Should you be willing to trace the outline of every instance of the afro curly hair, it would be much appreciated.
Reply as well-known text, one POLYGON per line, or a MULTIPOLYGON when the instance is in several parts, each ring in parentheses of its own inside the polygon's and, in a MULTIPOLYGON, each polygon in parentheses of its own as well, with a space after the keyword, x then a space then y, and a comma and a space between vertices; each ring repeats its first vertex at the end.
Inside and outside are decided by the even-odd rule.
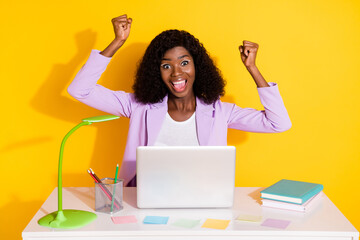
POLYGON ((136 99, 143 104, 161 102, 168 93, 168 90, 165 84, 162 80, 160 70, 161 61, 165 53, 170 49, 180 46, 185 48, 191 55, 194 61, 195 69, 195 79, 193 89, 195 96, 199 98, 208 104, 213 103, 225 94, 224 88, 226 83, 222 76, 220 71, 215 65, 203 45, 199 40, 189 33, 182 30, 168 30, 161 33, 154 38, 149 45, 146 50, 143 57, 138 66, 133 87, 136 99))

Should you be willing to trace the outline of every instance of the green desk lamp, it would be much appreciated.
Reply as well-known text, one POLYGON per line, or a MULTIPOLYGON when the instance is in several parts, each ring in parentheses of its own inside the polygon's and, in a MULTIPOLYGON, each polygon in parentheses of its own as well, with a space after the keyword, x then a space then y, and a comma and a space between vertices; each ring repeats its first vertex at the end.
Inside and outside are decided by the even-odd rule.
POLYGON ((60 151, 58 170, 58 211, 53 212, 45 216, 38 221, 38 224, 42 226, 54 228, 67 229, 79 228, 88 224, 95 220, 98 216, 94 213, 80 210, 69 209, 63 210, 62 207, 62 163, 64 146, 66 141, 71 134, 75 131, 82 126, 91 124, 97 122, 102 122, 116 119, 120 118, 118 116, 110 115, 105 115, 103 116, 99 116, 87 118, 82 120, 82 122, 77 125, 66 134, 62 141, 60 151))

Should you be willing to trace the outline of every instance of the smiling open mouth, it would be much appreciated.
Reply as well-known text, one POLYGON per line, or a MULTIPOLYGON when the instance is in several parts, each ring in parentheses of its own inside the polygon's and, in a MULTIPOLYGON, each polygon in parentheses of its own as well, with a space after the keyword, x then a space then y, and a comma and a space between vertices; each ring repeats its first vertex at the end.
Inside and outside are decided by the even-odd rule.
POLYGON ((187 82, 187 80, 180 80, 182 81, 171 82, 171 83, 173 87, 176 92, 180 92, 184 90, 186 86, 187 82))

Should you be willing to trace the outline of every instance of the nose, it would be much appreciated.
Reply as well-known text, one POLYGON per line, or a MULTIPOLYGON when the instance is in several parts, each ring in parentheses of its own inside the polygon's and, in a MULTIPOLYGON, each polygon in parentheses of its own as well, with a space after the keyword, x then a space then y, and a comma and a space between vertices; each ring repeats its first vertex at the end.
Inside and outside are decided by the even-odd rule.
POLYGON ((174 66, 173 68, 173 72, 172 70, 171 76, 175 77, 178 76, 182 75, 183 71, 182 72, 181 66, 174 66))

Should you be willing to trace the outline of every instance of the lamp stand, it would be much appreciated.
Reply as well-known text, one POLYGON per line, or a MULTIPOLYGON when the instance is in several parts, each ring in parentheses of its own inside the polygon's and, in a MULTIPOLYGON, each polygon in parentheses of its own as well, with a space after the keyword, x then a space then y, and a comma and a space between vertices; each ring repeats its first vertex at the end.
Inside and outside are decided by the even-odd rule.
POLYGON ((38 221, 39 225, 47 227, 56 228, 68 229, 77 228, 84 226, 95 220, 98 216, 94 213, 80 210, 74 210, 70 209, 64 210, 62 208, 62 164, 63 154, 65 143, 69 136, 75 131, 82 126, 91 124, 91 122, 81 122, 68 132, 63 139, 61 144, 60 151, 58 170, 58 211, 53 212, 45 216, 38 221))
POLYGON ((53 212, 45 216, 38 221, 38 224, 42 226, 54 228, 67 229, 79 228, 88 224, 95 220, 98 216, 94 213, 80 210, 66 209, 67 210, 62 210, 53 212))

